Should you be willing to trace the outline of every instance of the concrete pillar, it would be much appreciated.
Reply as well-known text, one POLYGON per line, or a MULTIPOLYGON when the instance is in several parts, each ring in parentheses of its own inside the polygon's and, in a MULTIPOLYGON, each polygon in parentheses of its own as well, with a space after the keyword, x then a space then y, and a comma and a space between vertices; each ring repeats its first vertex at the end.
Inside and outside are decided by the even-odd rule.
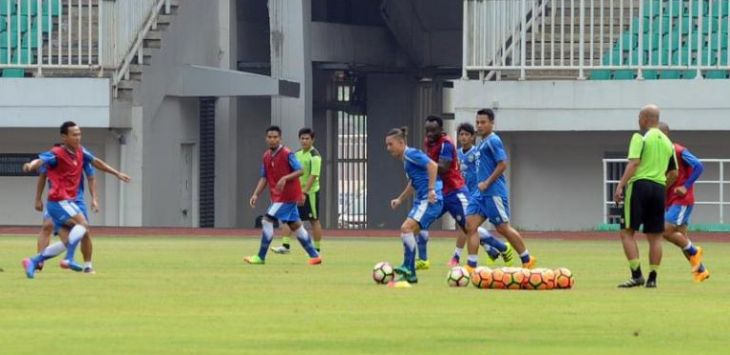
MULTIPOLYGON (((216 101, 216 113, 215 134, 216 138, 215 197, 215 227, 235 227, 236 218, 243 203, 238 183, 237 169, 239 148, 237 99, 222 97, 216 101)), ((237 69, 238 52, 237 47, 237 29, 236 6, 237 0, 219 0, 218 13, 218 45, 220 50, 218 67, 228 69, 237 69)))
POLYGON ((297 144, 297 134, 299 129, 306 126, 312 126, 312 71, 310 45, 311 0, 269 0, 269 8, 271 40, 271 77, 300 82, 300 98, 272 98, 271 122, 282 127, 284 144, 294 148, 297 144))

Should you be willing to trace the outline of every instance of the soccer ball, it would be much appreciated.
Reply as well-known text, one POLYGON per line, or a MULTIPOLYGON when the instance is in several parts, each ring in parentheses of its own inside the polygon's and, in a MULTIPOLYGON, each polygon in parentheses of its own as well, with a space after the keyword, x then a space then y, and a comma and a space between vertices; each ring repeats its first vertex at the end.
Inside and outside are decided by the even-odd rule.
POLYGON ((488 268, 484 267, 478 267, 471 273, 471 281, 474 286, 481 289, 485 289, 488 288, 492 281, 492 270, 488 268))
POLYGON ((530 274, 528 279, 524 286, 526 289, 541 290, 549 290, 553 288, 555 283, 555 274, 553 270, 542 268, 539 268, 530 270, 530 274))
POLYGON ((470 281, 470 277, 468 272, 465 268, 460 266, 456 266, 449 271, 447 275, 447 282, 449 286, 454 287, 464 287, 468 285, 470 281))
POLYGON ((519 289, 523 288, 528 279, 530 274, 529 270, 521 268, 503 268, 504 274, 503 281, 506 289, 519 289))
POLYGON ((555 288, 560 289, 569 289, 573 287, 575 283, 575 280, 571 271, 566 268, 562 267, 554 270, 555 278, 555 288))
POLYGON ((511 275, 507 274, 503 268, 497 268, 492 270, 491 275, 492 279, 488 286, 489 288, 496 289, 504 289, 507 287, 507 283, 511 282, 511 275))
POLYGON ((372 273, 372 277, 374 281, 378 284, 386 284, 394 279, 394 270, 391 264, 387 262, 378 262, 373 268, 372 273))

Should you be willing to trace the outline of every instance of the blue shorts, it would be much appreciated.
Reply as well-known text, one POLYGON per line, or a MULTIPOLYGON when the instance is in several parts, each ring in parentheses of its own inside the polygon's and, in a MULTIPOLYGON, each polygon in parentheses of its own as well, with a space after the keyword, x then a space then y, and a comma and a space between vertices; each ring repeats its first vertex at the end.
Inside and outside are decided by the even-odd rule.
POLYGON ((68 220, 77 215, 83 213, 82 211, 75 202, 66 200, 67 201, 60 201, 56 202, 52 201, 48 201, 46 213, 47 212, 53 222, 55 231, 56 231, 61 227, 65 225, 68 220))
POLYGON ((445 196, 444 197, 443 207, 439 217, 443 216, 447 212, 453 217, 458 225, 464 228, 466 224, 466 210, 467 210, 469 201, 468 196, 468 191, 465 187, 459 190, 454 191, 445 196))
POLYGON ((467 215, 479 215, 488 219, 490 223, 496 226, 509 222, 510 215, 509 208, 509 203, 507 197, 503 196, 486 196, 479 194, 472 195, 467 208, 467 215))
POLYGON ((281 222, 299 222, 300 218, 297 203, 292 203, 276 202, 271 204, 266 213, 267 216, 272 219, 278 220, 281 222))
POLYGON ((427 201, 429 200, 423 200, 421 201, 414 201, 413 206, 408 215, 408 218, 415 220, 419 225, 422 230, 428 230, 431 224, 442 215, 443 205, 443 201, 439 200, 432 204, 427 201))
MULTIPOLYGON (((78 208, 84 216, 88 223, 89 220, 87 208, 86 207, 84 200, 78 200, 74 202, 78 208)), ((49 213, 47 207, 43 209, 43 221, 49 220, 53 220, 49 213)), ((60 227, 58 226, 54 223, 54 228, 53 233, 54 235, 58 235, 58 234, 60 227)))
POLYGON ((665 216, 665 222, 673 225, 678 226, 688 225, 689 223, 690 216, 693 210, 693 205, 672 205, 666 209, 665 216))

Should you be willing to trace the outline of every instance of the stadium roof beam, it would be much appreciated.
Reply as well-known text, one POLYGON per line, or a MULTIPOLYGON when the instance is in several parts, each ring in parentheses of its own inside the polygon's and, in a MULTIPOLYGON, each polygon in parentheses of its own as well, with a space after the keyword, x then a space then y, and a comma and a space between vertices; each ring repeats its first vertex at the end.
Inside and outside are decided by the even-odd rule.
POLYGON ((278 79, 263 75, 219 68, 196 65, 180 65, 178 69, 177 79, 168 90, 168 95, 180 97, 203 97, 212 96, 216 97, 257 96, 280 96, 297 98, 300 94, 300 83, 278 79))

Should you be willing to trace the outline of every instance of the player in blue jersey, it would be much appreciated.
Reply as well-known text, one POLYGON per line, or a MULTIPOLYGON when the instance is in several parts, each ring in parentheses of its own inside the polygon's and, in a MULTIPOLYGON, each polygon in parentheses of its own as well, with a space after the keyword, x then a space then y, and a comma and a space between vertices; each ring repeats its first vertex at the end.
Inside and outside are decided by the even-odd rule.
MULTIPOLYGON (((476 132, 473 125, 469 123, 463 123, 457 127, 457 135, 460 146, 457 152, 459 162, 461 166, 460 171, 464 178, 470 196, 475 193, 478 193, 477 168, 476 170, 477 149, 474 145, 476 136, 476 132)), ((509 243, 505 243, 495 238, 484 228, 480 226, 478 230, 481 245, 483 246, 493 264, 501 254, 506 264, 510 264, 513 257, 513 249, 509 243)), ((458 238, 454 256, 448 266, 454 266, 459 265, 460 254, 466 243, 466 237, 462 238, 458 238)))
POLYGON ((423 151, 406 146, 407 127, 391 129, 386 136, 386 147, 389 153, 395 158, 403 161, 404 169, 409 181, 405 189, 400 196, 390 201, 391 208, 395 209, 407 198, 411 195, 415 195, 414 203, 406 219, 401 226, 401 233, 404 249, 404 264, 394 269, 399 275, 399 280, 413 283, 417 282, 415 262, 416 256, 416 240, 415 236, 421 229, 427 230, 434 221, 440 216, 443 206, 442 183, 438 176, 438 165, 427 156, 423 151))
MULTIPOLYGON (((37 244, 38 252, 42 251, 49 245, 52 234, 58 234, 58 228, 54 228, 54 225, 49 213, 44 207, 42 197, 47 181, 47 175, 48 165, 42 165, 39 169, 39 176, 37 186, 35 201, 35 210, 43 212, 43 222, 41 230, 38 237, 37 244)), ((96 193, 95 170, 92 164, 92 154, 84 154, 83 171, 87 179, 91 198, 91 210, 98 213, 98 202, 96 193)), ((80 247, 84 260, 83 272, 92 274, 95 272, 91 263, 93 247, 89 233, 81 239, 80 247)), ((88 211, 86 206, 84 194, 85 184, 81 181, 75 202, 88 221, 88 211)), ((64 258, 61 264, 61 268, 68 268, 64 258)), ((37 269, 42 271, 43 263, 38 263, 37 269)))
POLYGON ((477 112, 476 123, 477 133, 482 139, 477 149, 477 170, 478 192, 471 196, 467 212, 468 250, 469 254, 468 258, 467 269, 471 271, 477 266, 477 259, 480 242, 478 228, 487 218, 494 225, 498 233, 505 237, 519 254, 524 268, 534 268, 537 259, 530 255, 521 236, 510 224, 508 197, 508 191, 505 178, 503 174, 507 167, 507 155, 501 140, 497 134, 493 132, 495 115, 491 109, 483 109, 477 112))

